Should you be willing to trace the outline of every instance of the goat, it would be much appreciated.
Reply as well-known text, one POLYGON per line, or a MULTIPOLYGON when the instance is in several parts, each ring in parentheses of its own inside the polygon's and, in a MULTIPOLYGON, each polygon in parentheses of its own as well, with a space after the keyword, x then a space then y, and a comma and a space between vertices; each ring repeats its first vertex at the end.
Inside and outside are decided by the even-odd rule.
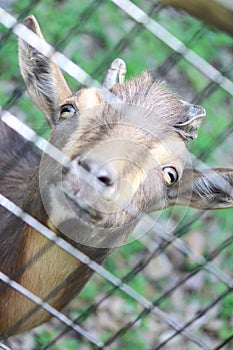
MULTIPOLYGON (((197 138, 198 130, 205 115, 204 107, 187 103, 168 90, 163 83, 154 81, 149 73, 145 72, 129 81, 124 83, 125 63, 120 59, 116 59, 112 64, 107 74, 103 88, 83 88, 72 94, 58 66, 29 45, 20 38, 19 43, 19 61, 21 73, 33 102, 37 105, 46 117, 51 129, 50 142, 61 151, 69 160, 68 164, 58 164, 46 154, 40 156, 32 144, 10 128, 0 120, 0 192, 42 223, 86 254, 92 259, 101 264, 115 247, 123 243, 136 225, 142 212, 148 213, 174 205, 187 205, 197 208, 208 209, 233 207, 233 169, 216 169, 201 171, 192 169, 189 163, 189 154, 186 147, 187 140, 197 138), (112 98, 112 102, 106 97, 106 89, 112 98)), ((0 206, 0 270, 59 310, 65 306, 85 285, 92 273, 89 268, 41 235, 34 229, 0 206)), ((28 330, 48 320, 50 316, 46 311, 35 307, 34 303, 3 282, 0 282, 0 336, 10 335, 28 330)), ((28 16, 23 23, 43 40, 39 25, 33 16, 28 16)))

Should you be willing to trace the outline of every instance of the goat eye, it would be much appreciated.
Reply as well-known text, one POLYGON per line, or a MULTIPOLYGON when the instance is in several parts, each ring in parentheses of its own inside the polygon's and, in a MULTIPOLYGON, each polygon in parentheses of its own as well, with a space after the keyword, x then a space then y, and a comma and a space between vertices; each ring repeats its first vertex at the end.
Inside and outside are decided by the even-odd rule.
POLYGON ((172 167, 167 166, 162 168, 163 174, 164 179, 167 186, 170 186, 174 184, 178 179, 178 175, 177 170, 173 167, 172 167))
POLYGON ((70 118, 76 113, 76 109, 71 105, 67 104, 68 105, 63 105, 61 108, 60 113, 60 117, 62 118, 66 118, 64 119, 70 118))

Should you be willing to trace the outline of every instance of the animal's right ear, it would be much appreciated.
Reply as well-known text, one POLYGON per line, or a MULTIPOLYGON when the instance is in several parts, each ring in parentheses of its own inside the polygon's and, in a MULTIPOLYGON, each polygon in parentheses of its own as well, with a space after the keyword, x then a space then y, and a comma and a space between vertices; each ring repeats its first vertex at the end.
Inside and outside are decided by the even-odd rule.
POLYGON ((182 103, 184 108, 183 113, 183 115, 180 122, 175 125, 174 125, 177 131, 183 138, 184 139, 196 139, 198 135, 198 131, 200 127, 204 117, 205 117, 206 113, 205 109, 201 106, 192 104, 185 101, 181 100, 182 103))
POLYGON ((186 205, 200 209, 214 209, 233 208, 233 169, 227 169, 217 168, 215 169, 206 169, 201 171, 189 169, 185 169, 180 181, 178 182, 168 190, 168 197, 170 201, 170 205, 186 205))
MULTIPOLYGON (((19 62, 21 73, 26 85, 29 94, 34 102, 45 115, 51 127, 57 122, 57 109, 61 102, 70 96, 71 92, 65 80, 59 67, 48 58, 29 45, 24 41, 20 39, 19 42, 19 62)), ((23 24, 44 40, 44 38, 42 34, 38 23, 34 16, 30 16, 25 19, 23 24)))

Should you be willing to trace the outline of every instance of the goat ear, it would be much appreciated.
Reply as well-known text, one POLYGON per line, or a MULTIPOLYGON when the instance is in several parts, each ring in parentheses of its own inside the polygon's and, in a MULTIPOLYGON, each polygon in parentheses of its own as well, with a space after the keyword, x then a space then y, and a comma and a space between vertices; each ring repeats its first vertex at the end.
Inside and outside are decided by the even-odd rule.
MULTIPOLYGON (((20 39, 19 42, 19 62, 21 73, 26 85, 29 94, 34 102, 45 115, 50 125, 53 126, 57 120, 57 109, 60 103, 70 96, 71 92, 58 66, 49 59, 28 44, 24 41, 20 39)), ((26 26, 41 38, 41 39, 45 40, 42 34, 38 23, 34 16, 29 16, 24 21, 24 25, 26 26)))
POLYGON ((191 104, 182 100, 181 101, 182 103, 184 108, 183 117, 181 122, 174 125, 177 130, 181 135, 184 139, 189 139, 187 138, 196 139, 198 135, 198 130, 202 122, 204 117, 206 114, 206 112, 204 108, 198 105, 191 104))
POLYGON ((114 85, 119 84, 123 84, 125 79, 126 69, 126 65, 124 61, 122 59, 118 58, 117 57, 111 64, 109 69, 108 70, 103 83, 103 87, 107 89, 110 89, 114 87, 114 85))
POLYGON ((170 205, 187 205, 195 208, 204 209, 217 209, 233 207, 233 169, 224 169, 220 168, 218 169, 209 169, 202 171, 187 169, 185 170, 181 179, 174 187, 169 189, 168 194, 170 205))

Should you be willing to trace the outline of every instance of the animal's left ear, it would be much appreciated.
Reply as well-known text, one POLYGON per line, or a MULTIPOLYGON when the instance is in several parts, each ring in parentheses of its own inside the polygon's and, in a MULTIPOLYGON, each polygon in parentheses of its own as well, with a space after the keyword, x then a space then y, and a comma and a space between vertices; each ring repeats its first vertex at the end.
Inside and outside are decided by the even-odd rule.
POLYGON ((203 171, 199 171, 190 169, 185 170, 180 181, 178 182, 168 190, 168 196, 170 205, 185 205, 201 209, 217 209, 233 207, 233 169, 225 169, 219 168, 217 169, 207 169, 203 171))
MULTIPOLYGON (((57 111, 60 104, 72 94, 67 84, 59 67, 48 58, 19 38, 19 64, 22 76, 25 82, 29 94, 34 102, 45 115, 51 127, 52 127, 58 122, 58 115, 57 111)), ((39 25, 35 17, 33 16, 29 16, 23 22, 25 26, 36 34, 43 41, 45 41, 39 25)))
POLYGON ((184 108, 183 110, 183 114, 181 117, 181 121, 178 123, 174 125, 174 126, 184 139, 189 139, 187 138, 196 139, 198 135, 198 130, 206 114, 206 112, 204 108, 198 105, 191 104, 187 102, 181 100, 182 103, 184 108))

